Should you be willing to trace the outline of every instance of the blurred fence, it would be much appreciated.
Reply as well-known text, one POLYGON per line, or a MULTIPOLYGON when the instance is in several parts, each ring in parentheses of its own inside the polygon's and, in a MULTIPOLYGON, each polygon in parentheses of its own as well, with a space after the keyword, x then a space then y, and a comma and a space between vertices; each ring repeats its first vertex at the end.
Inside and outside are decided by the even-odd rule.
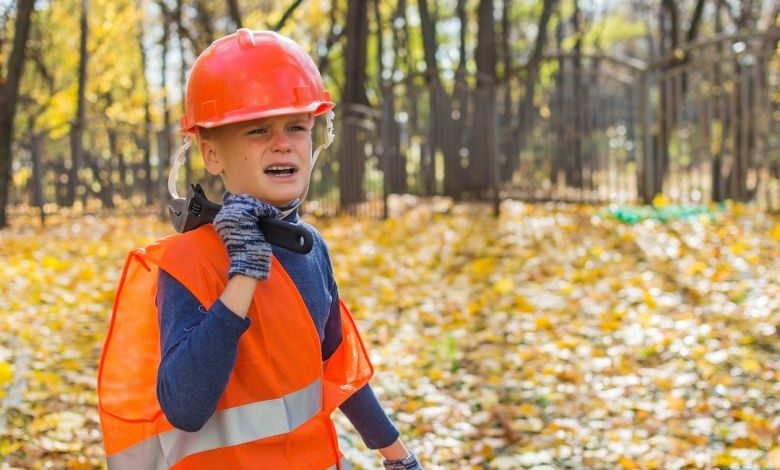
MULTIPOLYGON (((500 201, 511 197, 521 200, 640 203, 662 193, 676 203, 701 203, 726 200, 753 201, 768 209, 780 211, 780 57, 776 52, 777 32, 715 37, 691 45, 651 63, 606 55, 563 53, 544 56, 541 61, 509 72, 502 81, 478 85, 460 73, 434 78, 420 74, 381 84, 377 108, 343 104, 337 107, 336 140, 315 165, 306 211, 326 216, 342 213, 373 217, 388 217, 388 200, 394 193, 489 201, 497 208, 500 201)), ((93 117, 87 125, 78 198, 99 200, 103 207, 111 207, 115 198, 131 200, 140 205, 167 204, 165 184, 171 156, 180 139, 159 129, 93 117)), ((14 161, 12 203, 27 201, 34 205, 61 202, 69 180, 69 135, 53 129, 29 133, 16 144, 18 158, 14 161)), ((208 176, 199 158, 190 158, 179 181, 180 193, 186 182, 201 182, 213 200, 224 190, 219 179, 208 176)), ((317 123, 315 145, 322 143, 322 123, 317 123)))
MULTIPOLYGON (((76 199, 83 202, 88 198, 96 198, 104 206, 113 207, 115 198, 129 198, 133 196, 147 196, 146 201, 150 204, 157 200, 152 183, 156 174, 164 167, 159 166, 160 140, 164 138, 164 133, 150 128, 146 133, 143 126, 97 118, 87 119, 83 140, 83 159, 78 171, 79 179, 82 183, 76 193, 76 199)), ((71 153, 71 138, 67 124, 54 128, 30 131, 14 143, 16 157, 12 168, 13 184, 17 191, 11 192, 11 203, 29 202, 32 206, 40 206, 45 203, 63 205, 67 196, 69 180, 72 166, 71 153)))
POLYGON ((346 153, 357 152, 372 163, 368 172, 349 168, 354 179, 341 179, 342 184, 370 186, 374 191, 352 193, 355 198, 340 198, 341 205, 364 206, 375 216, 386 213, 379 203, 390 194, 440 195, 498 202, 504 199, 648 203, 659 193, 678 203, 701 203, 726 200, 753 201, 771 210, 780 210, 780 139, 776 130, 780 119, 780 58, 776 52, 778 34, 774 33, 716 37, 689 46, 652 63, 606 55, 554 54, 545 56, 542 61, 511 72, 504 81, 477 88, 456 75, 448 84, 417 75, 383 88, 381 108, 343 125, 376 129, 340 149, 342 161, 357 162, 361 159, 346 153), (542 77, 529 87, 528 73, 542 77))
POLYGON ((780 112, 780 58, 776 53, 778 35, 754 34, 753 35, 716 37, 679 51, 673 56, 649 65, 643 77, 645 112, 641 118, 644 140, 640 194, 647 198, 655 192, 663 192, 675 200, 698 202, 711 200, 720 201, 728 198, 740 201, 757 201, 761 206, 780 210, 780 141, 777 134, 780 112))

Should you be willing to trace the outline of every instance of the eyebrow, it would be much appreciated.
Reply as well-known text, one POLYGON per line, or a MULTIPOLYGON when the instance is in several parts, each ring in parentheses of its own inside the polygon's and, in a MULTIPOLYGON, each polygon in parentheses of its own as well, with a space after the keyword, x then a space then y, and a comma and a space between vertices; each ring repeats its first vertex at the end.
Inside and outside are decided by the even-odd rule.
MULTIPOLYGON (((307 118, 295 118, 297 119, 292 119, 288 121, 284 121, 283 125, 304 124, 309 124, 310 120, 307 118)), ((249 122, 243 127, 250 128, 263 127, 268 125, 268 120, 263 120, 258 122, 249 122)))

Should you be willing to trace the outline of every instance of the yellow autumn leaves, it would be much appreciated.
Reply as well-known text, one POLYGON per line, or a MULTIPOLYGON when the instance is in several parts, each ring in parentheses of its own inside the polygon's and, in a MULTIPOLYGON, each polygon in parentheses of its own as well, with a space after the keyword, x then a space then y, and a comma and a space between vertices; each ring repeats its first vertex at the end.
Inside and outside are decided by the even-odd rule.
MULTIPOLYGON (((506 203, 497 221, 481 207, 419 207, 390 223, 342 219, 326 223, 341 294, 358 316, 379 371, 374 383, 382 398, 393 405, 395 419, 431 468, 709 468, 727 462, 749 468, 775 465, 778 432, 780 407, 773 398, 780 373, 780 358, 774 343, 780 323, 780 278, 778 220, 742 205, 680 212, 659 199, 656 207, 669 222, 649 218, 625 225, 604 208, 506 203), (377 253, 381 253, 387 279, 372 269, 377 253), (371 245, 371 257, 365 256, 364 245, 371 245), (379 232, 382 238, 364 235, 379 232)), ((379 462, 362 451, 347 448, 348 455, 362 457, 365 468, 376 468, 379 462)), ((341 422, 347 436, 350 425, 341 422)))
MULTIPOLYGON (((313 221, 329 243, 340 294, 355 314, 377 371, 374 389, 427 469, 490 468, 500 469, 597 468, 655 469, 688 468, 780 468, 780 405, 776 399, 780 373, 780 219, 739 205, 665 222, 649 218, 624 224, 603 207, 505 203, 497 220, 483 207, 438 202, 418 206, 388 221, 345 218, 313 221)), ((103 464, 95 395, 95 374, 115 289, 126 252, 171 232, 169 225, 149 216, 56 217, 42 230, 33 217, 17 216, 11 229, 0 232, 0 425, 0 461, 19 468, 96 468, 103 464)), ((366 449, 343 416, 336 416, 344 451, 357 468, 382 468, 377 453, 366 449)))
POLYGON ((11 228, 0 232, 0 308, 4 315, 0 325, 0 460, 11 468, 60 468, 79 469, 100 468, 104 461, 96 405, 96 371, 113 299, 125 255, 132 247, 149 242, 167 231, 167 227, 148 216, 133 218, 109 216, 51 217, 46 227, 41 229, 35 217, 20 215, 13 219, 11 228))
POLYGON ((0 400, 6 395, 5 390, 5 386, 10 383, 12 379, 14 374, 12 365, 7 362, 0 362, 0 400))

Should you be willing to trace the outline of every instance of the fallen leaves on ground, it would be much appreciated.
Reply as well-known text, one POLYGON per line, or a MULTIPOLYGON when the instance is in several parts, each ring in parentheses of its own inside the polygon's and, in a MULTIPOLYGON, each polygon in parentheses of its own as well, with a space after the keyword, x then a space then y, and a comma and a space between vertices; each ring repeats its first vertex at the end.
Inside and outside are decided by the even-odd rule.
POLYGON ((112 216, 52 217, 44 229, 33 216, 20 216, 12 221, 12 228, 0 231, 0 310, 0 440, 0 459, 3 468, 57 468, 78 469, 101 468, 104 460, 97 408, 96 385, 97 366, 110 315, 111 305, 126 253, 134 247, 152 241, 167 229, 151 217, 132 218, 112 216))
MULTIPOLYGON (((711 215, 664 222, 648 219, 629 225, 613 219, 603 208, 572 205, 534 205, 506 202, 497 220, 485 208, 434 200, 387 221, 343 218, 313 221, 328 240, 340 292, 356 316, 377 371, 373 387, 426 468, 548 469, 552 468, 657 469, 694 468, 780 468, 780 256, 780 220, 739 204, 711 215)), ((169 226, 150 216, 125 217, 108 214, 98 217, 52 218, 43 230, 32 217, 17 216, 11 229, 0 232, 0 410, 0 458, 5 468, 94 468, 103 465, 95 392, 95 374, 113 297, 126 251, 170 232, 169 226)), ((379 455, 366 449, 342 415, 336 417, 345 452, 358 468, 381 468, 379 455)))

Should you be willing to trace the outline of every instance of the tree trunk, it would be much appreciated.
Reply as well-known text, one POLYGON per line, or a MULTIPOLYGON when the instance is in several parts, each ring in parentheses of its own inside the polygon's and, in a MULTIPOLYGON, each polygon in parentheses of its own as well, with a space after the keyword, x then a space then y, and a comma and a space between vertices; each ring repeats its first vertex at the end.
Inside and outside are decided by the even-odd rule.
POLYGON ((212 16, 203 0, 196 0, 195 3, 197 14, 198 23, 202 30, 198 36, 199 40, 196 49, 201 50, 205 49, 215 39, 215 35, 212 20, 212 16))
POLYGON ((467 173, 462 163, 467 156, 463 150, 468 149, 469 142, 468 134, 471 129, 468 123, 470 117, 468 111, 469 103, 472 93, 466 81, 466 37, 468 29, 468 21, 466 13, 466 0, 458 0, 456 8, 460 28, 459 35, 459 60, 455 75, 455 83, 452 96, 446 103, 448 113, 442 115, 443 122, 447 124, 449 136, 443 140, 444 166, 444 186, 445 194, 458 199, 467 186, 467 173))
POLYGON ((426 73, 425 82, 428 86, 429 98, 428 121, 430 126, 428 130, 425 151, 421 152, 421 167, 424 193, 430 195, 434 193, 436 188, 435 173, 435 156, 439 148, 440 141, 438 137, 441 132, 443 123, 439 109, 447 104, 440 105, 441 100, 446 97, 441 87, 438 68, 435 56, 438 46, 436 39, 435 23, 429 13, 427 0, 418 0, 419 12, 422 32, 424 55, 426 67, 426 73))
MULTIPOLYGON (((722 123, 720 144, 717 148, 717 152, 712 156, 711 179, 711 193, 710 197, 713 202, 722 202, 725 198, 725 192, 723 186, 722 170, 724 149, 726 145, 726 139, 730 125, 729 114, 721 102, 717 95, 714 107, 714 116, 722 123)), ((722 81, 720 64, 714 64, 713 69, 713 82, 714 87, 721 89, 722 81)), ((715 30, 716 34, 720 33, 722 29, 721 11, 722 5, 720 1, 716 7, 715 18, 715 30)))
POLYGON ((734 146, 733 151, 734 159, 728 179, 730 189, 728 197, 741 202, 748 202, 747 174, 751 159, 749 151, 751 144, 752 113, 749 112, 748 98, 751 83, 749 77, 739 64, 738 60, 734 59, 734 71, 735 75, 733 79, 734 87, 733 91, 734 97, 733 101, 734 105, 733 111, 735 124, 733 128, 734 146))
POLYGON ((384 53, 383 24, 379 0, 374 0, 372 4, 374 9, 376 45, 376 54, 379 89, 382 97, 382 113, 380 119, 380 145, 381 151, 377 152, 379 159, 379 164, 383 177, 382 191, 383 207, 383 219, 388 217, 388 208, 387 197, 389 193, 390 162, 396 152, 394 103, 392 97, 392 87, 389 79, 385 74, 385 69, 383 61, 384 53))
POLYGON ((367 57, 368 19, 367 2, 358 0, 349 0, 348 6, 346 32, 347 36, 346 61, 346 78, 347 84, 344 91, 344 102, 368 105, 368 101, 365 90, 367 57))
POLYGON ((114 207, 113 200, 113 193, 111 183, 111 163, 110 159, 107 161, 103 160, 96 156, 93 157, 91 152, 85 151, 83 155, 84 157, 85 168, 88 168, 92 174, 92 181, 89 183, 98 183, 99 190, 94 189, 92 184, 86 184, 83 198, 85 206, 86 204, 87 194, 97 197, 101 202, 103 208, 109 209, 114 207))
MULTIPOLYGON (((671 49, 678 47, 679 43, 679 13, 678 6, 674 0, 662 0, 662 19, 665 10, 668 21, 668 28, 662 28, 662 34, 668 33, 665 38, 661 38, 661 43, 665 42, 671 45, 671 49)), ((662 52, 662 54, 669 51, 670 47, 666 47, 662 52)))
POLYGON ((85 91, 86 87, 88 54, 87 49, 89 0, 81 0, 80 39, 80 56, 78 70, 78 84, 76 114, 72 126, 70 134, 71 160, 71 166, 69 170, 68 189, 66 200, 66 206, 72 206, 75 201, 80 184, 79 177, 79 171, 82 165, 83 155, 83 134, 85 123, 85 91))
MULTIPOLYGON (((654 173, 652 178, 653 186, 647 195, 654 196, 663 192, 664 181, 667 172, 669 155, 670 132, 673 126, 667 117, 674 114, 669 109, 673 105, 666 81, 668 76, 665 72, 670 67, 665 67, 661 72, 659 78, 659 87, 658 124, 655 128, 651 169, 654 173)), ((663 0, 659 12, 658 21, 661 34, 658 43, 659 47, 658 55, 662 57, 677 47, 676 33, 676 6, 673 1, 663 0)))
POLYGON ((509 160, 510 141, 513 140, 511 119, 512 115, 511 109, 512 100, 511 89, 511 45, 509 33, 510 29, 510 21, 509 17, 511 6, 511 0, 504 0, 502 9, 501 26, 500 47, 503 71, 501 87, 503 98, 503 104, 499 123, 500 127, 499 156, 499 180, 504 183, 512 180, 512 173, 507 164, 509 160))
POLYGON ((511 149, 508 156, 507 170, 511 172, 515 171, 519 163, 519 155, 523 150, 533 127, 533 99, 539 74, 539 66, 547 39, 547 27, 557 0, 544 0, 542 12, 537 23, 537 34, 532 55, 526 67, 525 84, 523 98, 519 106, 516 122, 518 131, 513 134, 518 136, 513 142, 516 146, 511 149))
MULTIPOLYGON (((242 21, 240 9, 238 4, 238 0, 227 0, 230 16, 236 28, 242 28, 242 21)), ((180 8, 179 2, 177 2, 177 6, 180 8)))
MULTIPOLYGON (((567 110, 565 103, 566 94, 565 89, 567 85, 566 74, 567 63, 565 59, 558 57, 558 69, 555 80, 555 87, 554 106, 552 106, 552 128, 555 135, 562 136, 565 134, 565 121, 563 118, 567 110)), ((559 178, 559 174, 565 167, 565 155, 567 155, 566 140, 559 137, 556 141, 555 150, 551 156, 551 169, 550 180, 553 193, 557 190, 559 178)), ((563 25, 562 16, 559 11, 558 15, 558 23, 556 29, 556 49, 559 55, 563 53, 564 30, 563 25)))
MULTIPOLYGON (((734 83, 733 98, 734 131, 733 164, 727 178, 729 185, 729 198, 742 202, 747 202, 755 198, 756 186, 748 187, 748 176, 751 168, 761 171, 755 168, 756 123, 756 111, 753 96, 755 92, 755 65, 741 62, 740 58, 735 56, 733 62, 734 77, 731 81, 734 83)), ((737 28, 741 31, 750 30, 755 26, 756 21, 750 8, 756 5, 749 2, 743 2, 737 28)))
POLYGON ((418 0, 419 12, 421 24, 422 36, 427 79, 429 83, 434 80, 438 81, 438 68, 435 56, 437 50, 436 31, 436 27, 430 16, 428 8, 427 0, 418 0))
POLYGON ((496 170, 495 166, 496 158, 496 114, 495 92, 496 74, 496 51, 494 5, 493 0, 481 0, 479 4, 477 44, 475 59, 477 67, 476 104, 475 108, 476 118, 469 161, 469 175, 471 179, 470 189, 477 195, 484 195, 486 190, 491 188, 496 170))
POLYGON ((8 203, 11 183, 12 153, 12 142, 14 135, 14 124, 19 88, 21 81, 26 53, 26 46, 29 33, 34 0, 17 0, 17 15, 14 28, 15 34, 12 48, 6 69, 7 73, 4 82, 0 84, 0 228, 7 227, 6 207, 8 203))
POLYGON ((438 81, 435 89, 436 105, 436 117, 439 130, 438 142, 443 156, 443 189, 445 195, 455 198, 459 198, 466 187, 464 183, 465 174, 461 162, 461 153, 463 148, 467 146, 466 136, 467 130, 465 124, 469 117, 467 113, 470 91, 465 79, 466 48, 465 41, 468 24, 466 16, 466 0, 458 0, 456 9, 459 25, 459 60, 455 75, 455 82, 452 96, 448 95, 438 81))
MULTIPOLYGON (((182 0, 177 0, 175 14, 175 20, 177 28, 177 35, 181 67, 180 68, 179 84, 186 84, 186 71, 189 67, 186 56, 184 43, 185 29, 182 19, 181 10, 182 12, 182 0)), ((190 157, 190 150, 188 149, 184 156, 185 160, 184 164, 186 185, 192 184, 194 179, 192 161, 190 157)), ((185 115, 185 86, 180 86, 180 108, 181 115, 185 115)), ((238 9, 237 0, 229 0, 229 3, 236 4, 236 9, 238 9)), ((238 27, 240 28, 240 17, 239 15, 238 27)), ((236 14, 239 14, 237 10, 236 14)))
POLYGON ((109 158, 106 160, 98 160, 104 162, 103 166, 105 167, 99 175, 99 181, 101 186, 100 197, 104 208, 114 208, 114 203, 113 199, 114 191, 112 175, 113 173, 113 159, 119 158, 118 141, 118 137, 116 129, 110 128, 107 130, 109 145, 109 158))
POLYGON ((368 19, 367 2, 363 0, 348 0, 346 32, 347 38, 347 45, 345 53, 346 65, 346 77, 344 89, 342 93, 344 103, 342 124, 341 128, 339 180, 340 194, 340 206, 342 210, 348 210, 355 204, 364 200, 362 185, 365 170, 365 154, 362 147, 355 139, 359 136, 357 123, 362 117, 360 112, 356 112, 352 105, 369 105, 365 90, 366 76, 368 28, 368 19))
MULTIPOLYGON (((147 66, 147 55, 145 47, 143 43, 143 20, 139 20, 138 26, 136 30, 137 40, 140 55, 142 87, 144 91, 143 110, 144 108, 144 123, 140 136, 136 136, 137 146, 141 149, 143 154, 141 166, 143 173, 142 184, 144 192, 146 206, 152 206, 154 199, 154 182, 151 164, 151 154, 152 124, 149 83, 146 76, 147 66)), ((134 176, 134 181, 138 181, 134 176)))
MULTIPOLYGON (((661 71, 660 84, 659 109, 660 115, 658 133, 654 138, 654 147, 657 151, 653 153, 655 173, 653 178, 654 184, 651 194, 663 194, 663 187, 670 165, 670 146, 673 134, 678 122, 679 108, 684 101, 688 91, 687 75, 683 73, 680 79, 682 84, 678 87, 672 82, 675 78, 667 78, 671 70, 679 66, 683 66, 690 61, 691 57, 687 56, 683 58, 673 60, 661 71), (668 79, 672 85, 667 85, 668 79)), ((659 16, 659 23, 662 36, 659 41, 659 55, 664 56, 672 53, 680 47, 680 21, 679 4, 673 0, 662 0, 659 16)), ((690 43, 697 38, 703 14, 705 0, 697 0, 688 29, 685 35, 686 42, 690 43)), ((719 10, 721 2, 717 2, 719 10)))
MULTIPOLYGON (((384 89, 382 103, 383 121, 389 126, 386 130, 388 139, 385 145, 385 154, 388 160, 387 170, 389 174, 387 175, 388 193, 407 193, 406 155, 401 151, 401 129, 395 118, 396 109, 392 74, 384 89)), ((392 35, 393 63, 391 71, 398 70, 401 51, 406 51, 406 42, 405 29, 398 22, 406 22, 405 12, 406 8, 406 0, 399 0, 391 24, 392 35)))
POLYGON ((118 151, 115 156, 117 160, 117 167, 119 179, 119 185, 118 189, 121 198, 126 199, 130 198, 130 186, 127 181, 128 166, 125 155, 124 151, 118 151))
POLYGON ((571 119, 567 124, 570 130, 570 136, 572 140, 572 153, 570 157, 570 165, 571 173, 567 179, 570 184, 579 191, 580 196, 582 196, 584 183, 583 173, 582 136, 583 130, 581 125, 585 99, 582 62, 581 60, 582 36, 580 16, 579 0, 575 0, 571 21, 573 33, 576 38, 574 47, 573 70, 573 83, 572 110, 571 119))
POLYGON ((160 216, 164 217, 167 211, 168 202, 167 179, 166 173, 171 153, 171 139, 170 112, 168 100, 167 77, 167 59, 169 48, 170 29, 171 25, 168 17, 164 13, 163 20, 163 29, 160 44, 162 49, 161 64, 161 82, 163 117, 163 127, 158 141, 159 143, 158 147, 159 151, 157 179, 158 201, 160 208, 160 216))
POLYGON ((31 182, 32 183, 31 206, 39 208, 39 216, 42 227, 45 223, 44 200, 43 191, 44 181, 43 183, 44 175, 42 158, 44 134, 39 133, 35 133, 31 121, 30 131, 31 141, 31 155, 33 168, 31 182))

